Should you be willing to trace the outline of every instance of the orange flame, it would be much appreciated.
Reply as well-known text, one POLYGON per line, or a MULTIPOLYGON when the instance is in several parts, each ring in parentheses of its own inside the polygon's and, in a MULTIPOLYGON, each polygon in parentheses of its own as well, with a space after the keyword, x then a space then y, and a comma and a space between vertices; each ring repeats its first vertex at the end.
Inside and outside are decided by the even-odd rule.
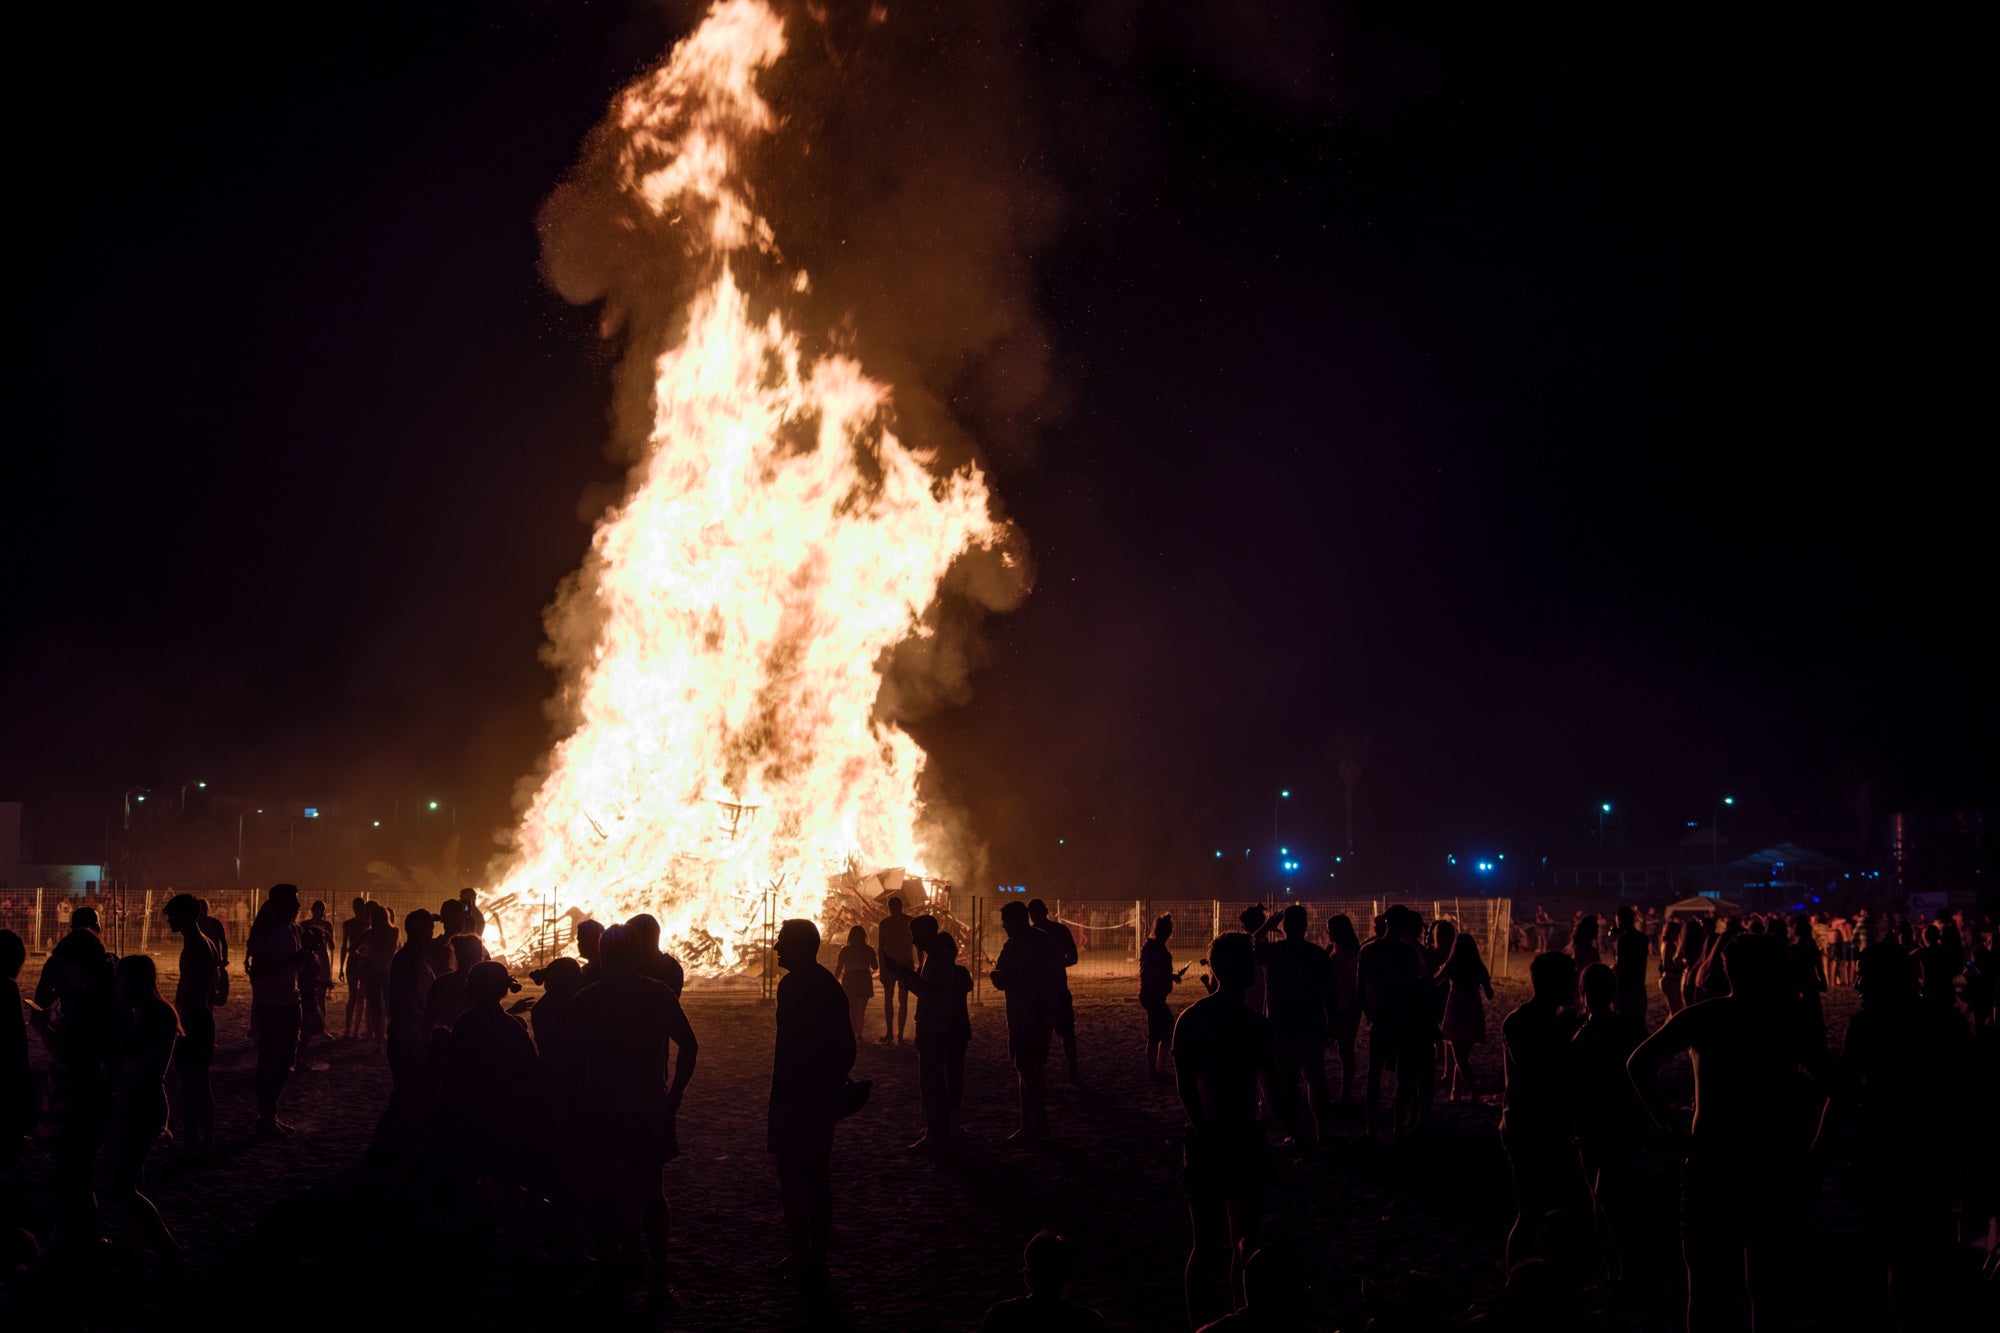
POLYGON ((969 550, 1001 544, 983 476, 971 466, 942 477, 888 428, 889 390, 846 356, 808 357, 780 310, 758 320, 731 269, 730 254, 750 247, 775 258, 775 241, 740 175, 739 145, 776 123, 756 84, 785 49, 783 25, 762 0, 723 0, 659 69, 626 89, 614 103, 619 186, 663 224, 661 241, 705 254, 713 274, 691 303, 684 339, 658 357, 651 435, 628 498, 600 522, 583 575, 596 629, 575 686, 576 729, 556 747, 495 880, 499 948, 519 950, 533 934, 535 904, 580 909, 608 922, 650 910, 696 976, 725 973, 746 963, 759 936, 766 894, 776 894, 777 916, 819 916, 831 875, 922 864, 918 779, 925 757, 910 736, 875 715, 883 661, 896 643, 928 632, 923 618, 951 564, 969 550))

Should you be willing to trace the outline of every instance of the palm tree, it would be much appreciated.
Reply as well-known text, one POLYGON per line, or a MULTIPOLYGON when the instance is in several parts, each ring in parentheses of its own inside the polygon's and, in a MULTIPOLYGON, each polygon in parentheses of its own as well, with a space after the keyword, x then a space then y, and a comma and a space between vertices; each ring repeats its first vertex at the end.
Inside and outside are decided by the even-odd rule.
POLYGON ((1366 760, 1370 744, 1369 737, 1344 729, 1328 739, 1326 749, 1329 759, 1334 763, 1343 788, 1344 814, 1344 833, 1347 856, 1354 856, 1354 790, 1366 760))

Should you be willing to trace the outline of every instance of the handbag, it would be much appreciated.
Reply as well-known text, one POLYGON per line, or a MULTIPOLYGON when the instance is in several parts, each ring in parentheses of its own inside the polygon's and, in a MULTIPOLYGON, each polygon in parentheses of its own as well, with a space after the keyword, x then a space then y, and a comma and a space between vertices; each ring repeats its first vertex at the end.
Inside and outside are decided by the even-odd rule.
POLYGON ((867 1103, 872 1091, 872 1080, 855 1080, 850 1078, 845 1083, 840 1092, 836 1108, 836 1119, 845 1119, 855 1114, 867 1103))

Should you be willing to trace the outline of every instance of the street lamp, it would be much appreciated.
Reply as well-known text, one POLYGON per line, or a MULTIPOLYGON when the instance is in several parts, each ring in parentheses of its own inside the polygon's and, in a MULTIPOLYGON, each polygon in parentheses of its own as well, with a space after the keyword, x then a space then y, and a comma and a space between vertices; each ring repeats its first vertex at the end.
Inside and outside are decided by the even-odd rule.
POLYGON ((1604 849, 1604 818, 1613 808, 1610 802, 1600 803, 1598 825, 1599 846, 1600 856, 1604 849))
POLYGON ((1289 798, 1290 794, 1289 789, 1280 789, 1274 798, 1273 815, 1273 844, 1277 842, 1278 838, 1279 816, 1280 805, 1282 801, 1289 798))
POLYGON ((1732 808, 1735 802, 1733 796, 1724 796, 1713 810, 1711 822, 1711 865, 1713 870, 1719 863, 1719 818, 1722 809, 1726 807, 1732 808))
POLYGON ((449 814, 452 827, 456 828, 456 807, 454 803, 448 802, 441 802, 436 799, 432 799, 427 802, 428 809, 433 812, 439 810, 442 806, 449 814))
POLYGON ((185 814, 187 801, 186 794, 190 786, 204 791, 208 784, 204 781, 189 781, 181 784, 179 788, 179 797, 182 814, 185 814))

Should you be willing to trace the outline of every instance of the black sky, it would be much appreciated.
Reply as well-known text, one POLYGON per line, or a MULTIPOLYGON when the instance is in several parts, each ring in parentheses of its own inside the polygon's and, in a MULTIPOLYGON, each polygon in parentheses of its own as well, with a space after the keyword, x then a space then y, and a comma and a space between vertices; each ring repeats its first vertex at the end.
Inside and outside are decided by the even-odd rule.
MULTIPOLYGON (((992 453, 997 485, 1035 553, 1036 594, 990 626, 971 703, 918 729, 1007 876, 1039 873, 1054 838, 1137 840, 1168 857, 1263 836, 1274 787, 1297 786, 1309 836, 1330 840, 1328 736, 1347 728, 1373 738, 1359 815, 1363 846, 1412 866, 1450 845, 1561 846, 1606 798, 1661 832, 1703 815, 1722 788, 1800 824, 1844 822, 1857 775, 1901 805, 1991 800, 2000 718, 1979 630, 1994 568, 1973 341, 1975 184, 1961 151, 1977 99, 1933 36, 1657 7, 1219 5, 1206 8, 1109 3, 1024 24, 1025 105, 1063 220, 1032 266, 1058 379, 1043 428, 992 453)), ((0 660, 0 798, 101 807, 127 786, 200 776, 250 792, 452 793, 493 823, 547 742, 539 611, 588 542, 581 501, 617 484, 602 451, 614 351, 539 279, 534 216, 613 90, 672 40, 676 11, 517 2, 137 14, 49 6, 17 22, 14 134, 15 369, 5 470, 7 602, 0 660)))

